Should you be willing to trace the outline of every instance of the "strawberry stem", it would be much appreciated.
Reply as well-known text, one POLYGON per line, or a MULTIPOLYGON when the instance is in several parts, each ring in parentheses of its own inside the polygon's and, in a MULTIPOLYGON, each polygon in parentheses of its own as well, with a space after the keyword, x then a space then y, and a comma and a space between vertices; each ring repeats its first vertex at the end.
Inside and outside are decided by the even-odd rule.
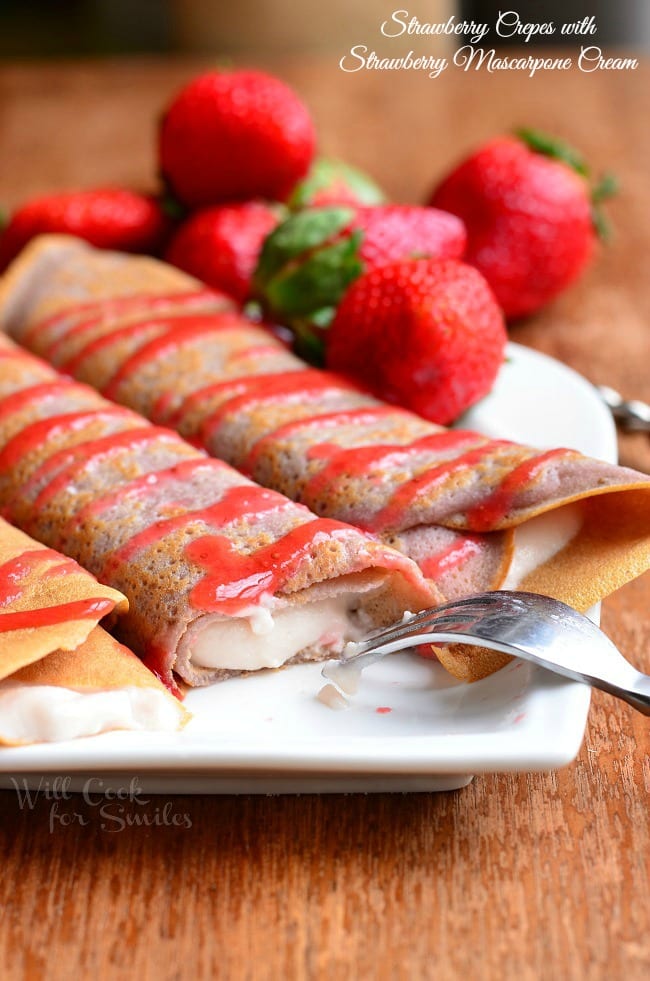
POLYGON ((592 203, 597 204, 618 193, 620 189, 620 185, 616 176, 611 173, 606 173, 594 187, 591 194, 592 203))
MULTIPOLYGON (((590 169, 579 152, 569 145, 536 129, 520 128, 514 132, 531 150, 565 163, 581 176, 589 179, 590 169)), ((614 174, 606 173, 596 184, 591 186, 590 196, 591 202, 591 213, 594 229, 601 240, 606 241, 611 238, 611 226, 600 206, 602 202, 619 191, 619 183, 614 174)))
POLYGON ((165 216, 174 221, 182 221, 188 216, 189 212, 187 208, 177 199, 169 189, 166 189, 159 199, 161 210, 165 216))
POLYGON ((336 241, 309 255, 302 264, 295 265, 289 264, 266 283, 263 298, 273 313, 289 319, 312 316, 325 307, 329 308, 337 304, 350 283, 359 276, 364 267, 358 257, 358 249, 361 233, 355 231, 349 238, 336 241))
POLYGON ((519 137, 531 150, 561 161, 565 163, 582 176, 588 177, 590 172, 586 162, 580 153, 570 145, 537 129, 523 127, 515 130, 515 135, 519 137))
POLYGON ((347 207, 331 207, 304 211, 292 215, 274 229, 266 239, 262 248, 254 278, 258 290, 263 292, 270 281, 289 266, 292 261, 307 254, 331 240, 351 222, 355 214, 354 209, 347 207))
POLYGON ((312 365, 319 367, 324 366, 325 343, 323 331, 309 321, 299 320, 293 320, 292 327, 294 338, 294 349, 296 354, 312 365))
POLYGON ((604 242, 610 241, 612 236, 612 228, 601 206, 601 203, 619 192, 619 183, 615 175, 609 173, 604 175, 598 183, 592 188, 591 197, 591 214, 594 227, 598 237, 604 242))
POLYGON ((295 187, 288 201, 291 210, 299 210, 318 203, 321 194, 332 195, 331 201, 336 201, 337 192, 343 194, 342 201, 363 205, 376 205, 385 203, 386 199, 382 191, 370 177, 361 171, 340 160, 327 158, 317 158, 306 177, 295 187))

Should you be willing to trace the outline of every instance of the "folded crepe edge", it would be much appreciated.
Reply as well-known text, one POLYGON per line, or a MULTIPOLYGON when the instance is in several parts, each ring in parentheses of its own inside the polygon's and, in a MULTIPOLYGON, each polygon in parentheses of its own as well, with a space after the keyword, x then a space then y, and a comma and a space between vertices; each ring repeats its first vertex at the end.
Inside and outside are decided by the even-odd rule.
MULTIPOLYGON (((523 591, 535 592, 553 597, 584 613, 618 589, 650 569, 650 494, 647 488, 611 491, 625 496, 625 508, 611 508, 611 494, 599 494, 583 501, 584 516, 581 528, 569 544, 523 579, 517 588, 523 591)), ((498 670, 513 659, 509 656, 484 648, 465 645, 434 646, 436 655, 446 670, 459 680, 470 682, 477 681, 498 670)))
POLYGON ((122 700, 116 714, 102 725, 94 717, 84 732, 83 716, 73 737, 92 734, 114 728, 181 728, 190 718, 189 713, 135 655, 97 625, 107 613, 128 608, 128 602, 121 592, 98 582, 90 573, 73 560, 40 543, 0 518, 0 565, 5 568, 5 586, 0 618, 18 614, 28 624, 0 631, 0 694, 13 702, 13 711, 21 721, 12 736, 10 702, 3 703, 10 720, 3 714, 0 718, 0 745, 22 745, 67 737, 50 734, 49 726, 65 726, 74 709, 49 695, 48 689, 60 689, 75 694, 153 689, 157 694, 155 711, 140 698, 122 700), (23 700, 30 687, 39 689, 35 701, 28 707, 15 701, 15 691, 23 700))
MULTIPOLYGON (((54 268, 61 265, 61 256, 56 250, 57 246, 81 255, 104 251, 113 256, 118 256, 137 264, 139 274, 144 281, 148 273, 154 276, 157 289, 191 290, 205 286, 200 281, 176 268, 151 257, 119 252, 115 250, 102 250, 92 246, 84 240, 71 235, 59 234, 42 234, 31 239, 0 276, 0 329, 6 331, 12 319, 16 314, 25 293, 29 288, 29 276, 41 277, 48 274, 47 265, 53 260, 54 268)), ((97 294, 97 300, 106 300, 118 294, 103 295, 97 294)), ((31 319, 25 319, 21 326, 25 328, 31 326, 31 319)), ((142 291, 147 289, 146 281, 142 291)), ((50 312, 57 313, 56 307, 50 312)))
MULTIPOLYGON (((0 680, 58 650, 72 651, 83 643, 102 618, 111 613, 122 613, 128 609, 128 600, 120 591, 98 582, 94 576, 77 563, 60 554, 68 569, 64 575, 42 576, 30 581, 24 595, 16 603, 0 608, 0 626, 3 613, 23 612, 27 614, 33 611, 60 608, 64 614, 66 605, 80 601, 103 601, 95 614, 75 619, 74 614, 54 623, 21 627, 0 632, 2 644, 0 660, 0 680)), ((50 567, 53 551, 7 522, 0 518, 0 564, 19 558, 27 552, 44 551, 44 568, 50 567)))
MULTIPOLYGON (((166 704, 172 708, 177 720, 175 730, 182 729, 192 718, 191 714, 178 699, 173 696, 139 658, 100 627, 95 627, 83 643, 74 650, 55 650, 37 662, 23 667, 4 681, 19 685, 51 687, 65 689, 82 694, 116 691, 128 689, 150 689, 163 696, 166 704)), ((40 740, 11 740, 3 736, 0 725, 0 745, 17 746, 40 740)))

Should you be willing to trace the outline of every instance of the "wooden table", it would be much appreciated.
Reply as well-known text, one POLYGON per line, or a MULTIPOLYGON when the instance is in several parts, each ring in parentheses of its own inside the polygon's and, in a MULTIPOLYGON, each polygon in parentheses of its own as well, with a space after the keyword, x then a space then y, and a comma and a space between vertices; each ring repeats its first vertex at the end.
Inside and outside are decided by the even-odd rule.
MULTIPOLYGON (((154 822, 111 833, 96 820, 97 806, 78 800, 46 801, 21 810, 15 793, 1 792, 4 977, 279 978, 405 978, 630 979, 647 977, 650 966, 649 722, 614 700, 595 694, 584 747, 574 765, 556 773, 482 776, 461 792, 442 794, 354 796, 151 798, 150 805, 124 804, 123 820, 154 822), (192 827, 161 826, 165 806, 192 827)), ((650 399, 650 208, 648 102, 650 65, 631 72, 526 76, 446 74, 435 80, 406 73, 341 74, 335 59, 267 64, 301 91, 318 121, 323 149, 367 167, 397 199, 417 201, 457 155, 484 138, 524 121, 569 136, 598 167, 617 171, 623 190, 611 209, 617 235, 581 282, 541 315, 511 331, 513 338, 558 356, 597 382, 608 382, 632 397, 650 399)), ((140 60, 118 64, 9 66, 0 71, 0 189, 6 205, 48 188, 111 182, 150 187, 154 170, 154 120, 168 96, 202 64, 140 60)), ((650 577, 646 575, 604 603, 603 626, 624 651, 650 672, 650 577)), ((629 437, 621 448, 625 461, 650 467, 648 439, 629 437)))

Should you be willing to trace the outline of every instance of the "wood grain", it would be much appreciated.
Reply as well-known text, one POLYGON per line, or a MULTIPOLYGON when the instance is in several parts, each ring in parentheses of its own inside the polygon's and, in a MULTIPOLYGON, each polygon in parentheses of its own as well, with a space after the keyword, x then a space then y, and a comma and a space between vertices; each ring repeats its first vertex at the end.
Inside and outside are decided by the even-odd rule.
MULTIPOLYGON (((394 978, 641 979, 650 972, 649 722, 624 706, 596 693, 584 747, 574 765, 556 773, 483 776, 459 793, 361 796, 151 798, 149 804, 115 802, 103 821, 98 805, 74 798, 21 807, 13 790, 0 794, 3 977, 195 978, 394 978), (161 826, 163 815, 188 816, 191 828, 161 826), (150 827, 119 825, 148 817, 150 827)), ((593 378, 650 401, 650 289, 648 65, 633 73, 544 75, 531 80, 499 75, 445 75, 436 80, 405 74, 342 75, 332 61, 290 61, 267 64, 299 89, 317 116, 323 149, 367 167, 396 198, 417 201, 460 153, 484 138, 523 120, 562 133, 584 149, 596 168, 616 169, 624 189, 611 209, 617 235, 581 282, 540 315, 512 330, 514 338, 560 357, 593 378)), ((206 62, 140 62, 7 66, 0 70, 0 185, 5 205, 49 188, 104 183, 154 186, 154 119, 174 89, 206 62)), ((603 627, 638 664, 650 672, 650 580, 646 575, 604 604, 603 627)), ((636 438, 623 445, 625 459, 650 466, 649 441, 636 438)))

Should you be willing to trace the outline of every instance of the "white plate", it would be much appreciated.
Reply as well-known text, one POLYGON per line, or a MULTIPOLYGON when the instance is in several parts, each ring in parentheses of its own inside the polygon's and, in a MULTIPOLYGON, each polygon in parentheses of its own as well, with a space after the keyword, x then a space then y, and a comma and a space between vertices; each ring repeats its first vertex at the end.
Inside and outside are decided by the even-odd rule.
MULTIPOLYGON (((496 674, 471 686, 456 682, 438 664, 401 653, 369 667, 350 711, 333 711, 315 699, 322 684, 319 665, 303 665, 240 679, 189 693, 186 705, 196 716, 183 733, 166 735, 117 732, 83 740, 0 751, 0 786, 27 785, 43 788, 67 776, 67 790, 100 789, 127 785, 135 777, 138 789, 151 793, 248 793, 443 790, 464 786, 476 772, 551 769, 570 762, 578 752, 583 737, 591 690, 521 662, 514 662, 496 674)), ((590 385, 572 370, 537 352, 512 344, 493 393, 463 418, 462 425, 541 447, 568 446, 606 460, 616 459, 616 434, 609 414, 590 385)))

